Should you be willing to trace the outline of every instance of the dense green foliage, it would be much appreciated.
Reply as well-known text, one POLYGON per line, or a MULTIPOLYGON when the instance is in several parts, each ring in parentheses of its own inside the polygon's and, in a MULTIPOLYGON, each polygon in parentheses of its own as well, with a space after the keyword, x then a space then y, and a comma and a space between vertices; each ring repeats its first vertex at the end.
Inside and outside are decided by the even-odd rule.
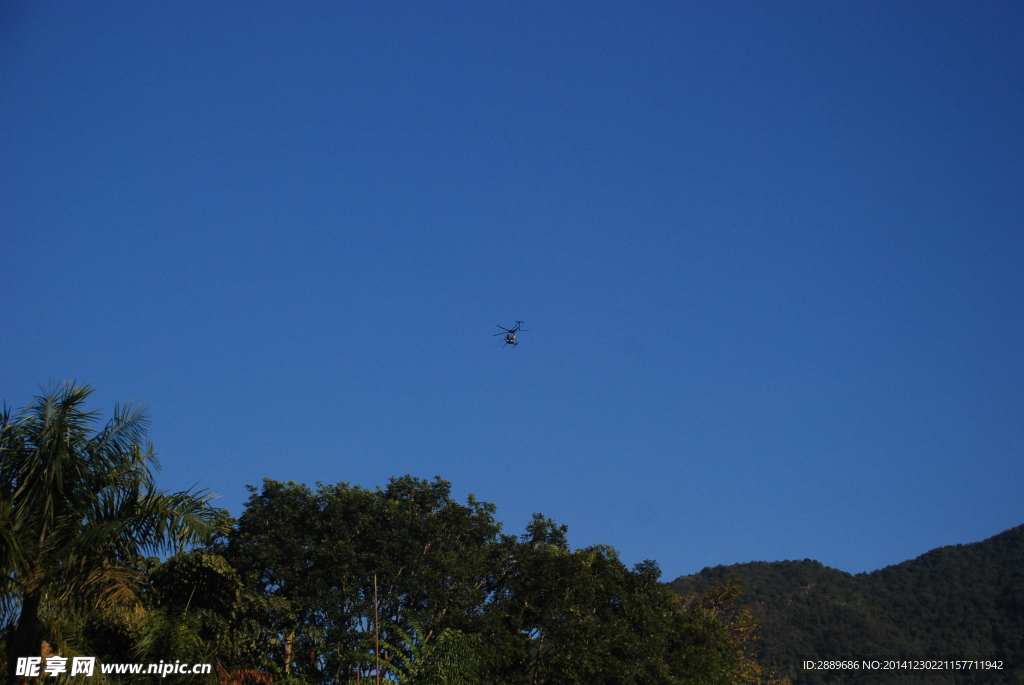
POLYGON ((910 561, 865 574, 850 575, 813 561, 758 562, 708 568, 695 575, 679 578, 670 585, 682 594, 698 593, 732 576, 740 578, 747 594, 744 602, 762 625, 761 662, 790 677, 795 685, 818 683, 938 683, 953 682, 1024 683, 1024 525, 977 543, 939 548, 910 561), (873 674, 846 672, 823 678, 819 674, 802 673, 797 663, 804 659, 845 657, 870 658, 888 656, 1003 660, 1008 668, 1000 674, 959 673, 896 674, 883 678, 873 674))
MULTIPOLYGON (((565 528, 538 513, 521 536, 503 534, 492 503, 453 501, 447 481, 400 477, 373 491, 344 483, 311 487, 268 480, 252 493, 237 522, 209 506, 206 494, 158 492, 151 476, 156 457, 145 439, 148 420, 140 406, 117 407, 108 425, 94 431, 95 415, 82 409, 90 388, 68 384, 39 397, 26 411, 0 418, 0 628, 8 682, 32 680, 12 673, 15 656, 96 656, 101 663, 210 663, 215 670, 210 675, 122 676, 121 680, 236 684, 263 682, 285 685, 338 685, 382 680, 405 685, 707 685, 765 681, 749 653, 754 627, 747 613, 733 606, 739 589, 729 583, 684 600, 659 582, 659 567, 649 560, 629 570, 609 546, 570 550, 565 528)), ((97 671, 96 683, 120 681, 97 671)))
POLYGON ((471 498, 465 506, 450 499, 449 483, 405 477, 374 491, 343 484, 310 489, 302 485, 265 481, 262 491, 254 492, 236 526, 213 547, 179 554, 163 563, 151 560, 144 594, 148 610, 137 620, 111 619, 90 626, 97 655, 104 661, 200 661, 214 664, 220 683, 267 682, 310 685, 373 682, 378 662, 385 681, 412 685, 565 685, 602 684, 615 685, 764 682, 746 650, 754 635, 747 615, 732 610, 737 588, 727 585, 684 600, 658 581, 660 571, 652 561, 628 570, 608 546, 569 550, 565 528, 537 514, 522 537, 503 535, 493 517, 494 507, 471 498))
POLYGON ((298 484, 265 481, 263 489, 253 493, 232 534, 218 547, 256 595, 276 601, 278 609, 262 613, 266 667, 274 678, 295 678, 307 683, 345 683, 366 679, 380 656, 382 669, 401 682, 457 682, 454 673, 439 677, 437 664, 416 664, 417 659, 440 658, 448 647, 463 649, 463 656, 451 663, 468 664, 488 683, 583 684, 733 683, 751 669, 742 647, 751 636, 725 618, 728 602, 684 603, 657 580, 661 572, 652 561, 628 570, 607 545, 570 551, 565 528, 538 514, 521 537, 502 534, 492 506, 470 497, 466 504, 455 503, 445 480, 426 481, 406 476, 373 491, 346 484, 322 485, 315 491, 298 484), (472 659, 464 652, 476 645, 472 659))

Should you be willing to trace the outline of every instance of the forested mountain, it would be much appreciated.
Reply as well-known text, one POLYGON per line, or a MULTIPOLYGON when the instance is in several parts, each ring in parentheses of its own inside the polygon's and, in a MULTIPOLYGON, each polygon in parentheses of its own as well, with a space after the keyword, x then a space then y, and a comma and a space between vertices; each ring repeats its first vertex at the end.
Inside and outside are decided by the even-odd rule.
POLYGON ((977 543, 937 548, 915 559, 869 573, 852 575, 811 560, 749 563, 706 568, 697 574, 678 578, 669 585, 683 595, 702 591, 734 575, 740 579, 746 592, 743 602, 762 626, 761 663, 790 678, 795 685, 825 683, 1024 683, 1024 524, 977 543), (805 672, 800 665, 804 659, 833 659, 847 657, 860 659, 890 657, 950 659, 988 659, 1004 661, 1002 672, 948 671, 878 673, 863 670, 825 673, 805 672))

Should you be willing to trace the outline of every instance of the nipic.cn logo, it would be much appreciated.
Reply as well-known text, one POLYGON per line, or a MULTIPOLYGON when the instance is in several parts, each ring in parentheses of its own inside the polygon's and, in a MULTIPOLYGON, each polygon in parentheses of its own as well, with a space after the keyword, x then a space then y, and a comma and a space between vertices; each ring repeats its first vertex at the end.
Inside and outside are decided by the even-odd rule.
POLYGON ((15 676, 37 677, 42 673, 49 676, 56 676, 68 672, 68 661, 71 661, 70 675, 81 675, 92 676, 94 672, 96 657, 75 657, 69 658, 57 656, 44 657, 17 657, 15 676))
MULTIPOLYGON (((18 657, 16 664, 16 676, 37 677, 44 675, 52 677, 67 673, 72 676, 81 675, 90 676, 94 674, 96 657, 55 657, 18 657), (68 664, 70 660, 70 673, 68 673, 68 664)), ((213 666, 207 663, 193 663, 177 661, 173 663, 162 661, 158 663, 105 663, 100 665, 101 674, 129 674, 134 675, 151 674, 163 677, 172 674, 210 674, 213 666)))

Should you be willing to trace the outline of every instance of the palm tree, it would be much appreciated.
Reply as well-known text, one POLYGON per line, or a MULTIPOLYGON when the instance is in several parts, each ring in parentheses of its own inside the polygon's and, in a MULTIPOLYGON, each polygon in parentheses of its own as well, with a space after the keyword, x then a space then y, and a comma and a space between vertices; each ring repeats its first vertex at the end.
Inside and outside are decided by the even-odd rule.
POLYGON ((47 390, 13 418, 7 409, 0 414, 0 622, 7 641, 7 683, 16 683, 14 663, 18 656, 40 656, 43 640, 59 640, 57 623, 46 617, 82 615, 97 611, 137 611, 141 607, 138 592, 142 557, 147 554, 173 553, 208 539, 223 518, 208 502, 214 496, 206 491, 169 493, 155 489, 152 470, 160 468, 147 435, 149 421, 144 404, 115 405, 113 417, 100 431, 93 430, 98 413, 84 411, 84 403, 93 390, 87 385, 70 382, 47 390))

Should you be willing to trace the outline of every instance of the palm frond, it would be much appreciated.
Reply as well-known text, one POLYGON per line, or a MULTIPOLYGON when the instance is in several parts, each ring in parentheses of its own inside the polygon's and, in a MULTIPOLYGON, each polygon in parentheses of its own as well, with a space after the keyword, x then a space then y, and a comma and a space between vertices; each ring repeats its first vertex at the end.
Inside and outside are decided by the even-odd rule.
MULTIPOLYGON (((0 626, 10 636, 13 624, 35 625, 41 619, 51 633, 69 635, 72 617, 101 614, 135 622, 141 610, 142 554, 175 552, 205 541, 225 525, 226 517, 208 503, 215 495, 204 490, 173 493, 156 489, 152 471, 160 467, 147 436, 150 420, 145 404, 131 402, 115 406, 113 418, 96 432, 97 413, 85 410, 85 403, 93 391, 89 386, 72 381, 47 388, 15 416, 5 408, 0 415, 0 626)), ((19 637, 19 650, 33 650, 32 641, 19 637)))

